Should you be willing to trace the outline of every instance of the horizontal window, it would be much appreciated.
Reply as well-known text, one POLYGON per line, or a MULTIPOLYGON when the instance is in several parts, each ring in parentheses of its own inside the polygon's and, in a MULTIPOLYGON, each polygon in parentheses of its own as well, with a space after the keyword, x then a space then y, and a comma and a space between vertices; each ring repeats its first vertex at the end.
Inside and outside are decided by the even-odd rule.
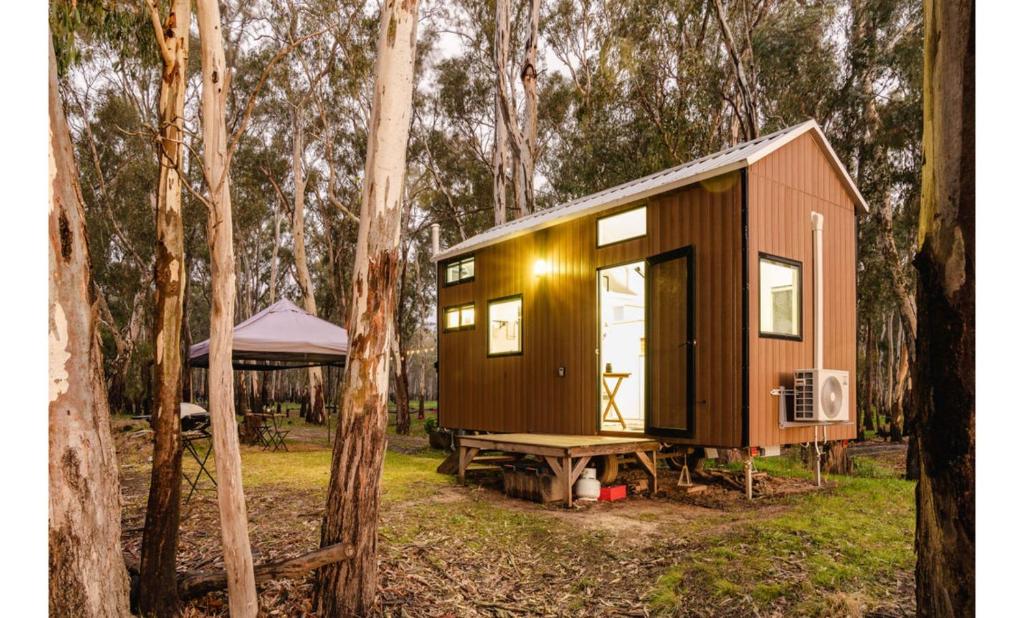
POLYGON ((451 285, 472 280, 475 275, 475 257, 471 257, 465 258, 448 263, 445 268, 445 285, 451 285))
POLYGON ((522 353, 522 296, 516 296, 507 298, 489 301, 488 308, 488 356, 496 356, 522 353))
POLYGON ((447 331, 452 331, 472 328, 475 324, 475 305, 471 303, 464 305, 446 308, 444 314, 444 329, 447 331))
POLYGON ((760 320, 760 335, 765 336, 773 336, 787 338, 801 338, 801 266, 798 262, 762 255, 759 262, 760 320))
POLYGON ((599 247, 639 237, 645 236, 647 219, 646 212, 646 206, 597 219, 597 243, 599 247))

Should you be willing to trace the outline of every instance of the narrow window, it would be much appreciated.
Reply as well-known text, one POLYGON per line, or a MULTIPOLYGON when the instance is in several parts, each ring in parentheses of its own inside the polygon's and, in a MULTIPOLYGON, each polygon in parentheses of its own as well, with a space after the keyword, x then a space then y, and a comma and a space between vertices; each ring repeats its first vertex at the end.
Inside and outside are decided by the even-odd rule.
POLYGON ((647 221, 646 206, 637 208, 602 218, 597 219, 597 245, 600 247, 646 235, 646 225, 647 221))
POLYGON ((759 264, 760 318, 760 332, 761 336, 801 339, 801 263, 794 261, 761 254, 759 264))
POLYGON ((453 331, 471 328, 475 325, 475 305, 471 303, 452 307, 447 307, 444 312, 444 327, 445 331, 453 331))
POLYGON ((452 285, 473 280, 475 275, 475 258, 471 256, 469 257, 460 259, 448 263, 445 268, 445 285, 452 285))
POLYGON ((522 352, 522 296, 516 296, 488 301, 488 356, 496 356, 518 354, 522 352))

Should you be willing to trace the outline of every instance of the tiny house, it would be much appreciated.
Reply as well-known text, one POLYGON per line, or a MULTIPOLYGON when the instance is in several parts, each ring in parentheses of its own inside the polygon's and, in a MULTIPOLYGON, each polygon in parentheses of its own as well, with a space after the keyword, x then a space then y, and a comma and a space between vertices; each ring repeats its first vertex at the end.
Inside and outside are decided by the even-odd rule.
POLYGON ((858 213, 868 210, 865 202, 816 122, 812 120, 667 170, 507 222, 437 253, 439 422, 444 427, 465 431, 657 437, 662 442, 718 448, 773 447, 821 439, 851 439, 856 435, 856 234, 858 213))

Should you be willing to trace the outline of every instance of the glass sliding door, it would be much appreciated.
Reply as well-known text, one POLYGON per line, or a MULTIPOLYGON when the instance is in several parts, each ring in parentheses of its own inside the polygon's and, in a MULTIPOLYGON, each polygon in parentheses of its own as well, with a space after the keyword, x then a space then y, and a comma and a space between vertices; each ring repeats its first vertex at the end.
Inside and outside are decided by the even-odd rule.
POLYGON ((647 432, 654 435, 687 436, 693 432, 695 356, 693 293, 693 260, 691 247, 687 247, 648 259, 648 333, 647 360, 649 371, 649 403, 647 432))

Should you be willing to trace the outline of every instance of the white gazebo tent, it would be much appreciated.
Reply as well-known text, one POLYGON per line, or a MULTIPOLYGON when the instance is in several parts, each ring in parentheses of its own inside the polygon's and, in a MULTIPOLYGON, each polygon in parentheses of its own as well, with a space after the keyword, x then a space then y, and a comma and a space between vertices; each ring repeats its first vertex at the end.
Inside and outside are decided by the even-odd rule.
MULTIPOLYGON (((233 330, 233 367, 238 370, 276 370, 315 366, 343 366, 348 352, 348 335, 344 328, 309 314, 288 300, 280 300, 237 325, 233 330)), ((190 365, 194 367, 207 367, 209 360, 209 340, 191 346, 189 354, 190 365)))

